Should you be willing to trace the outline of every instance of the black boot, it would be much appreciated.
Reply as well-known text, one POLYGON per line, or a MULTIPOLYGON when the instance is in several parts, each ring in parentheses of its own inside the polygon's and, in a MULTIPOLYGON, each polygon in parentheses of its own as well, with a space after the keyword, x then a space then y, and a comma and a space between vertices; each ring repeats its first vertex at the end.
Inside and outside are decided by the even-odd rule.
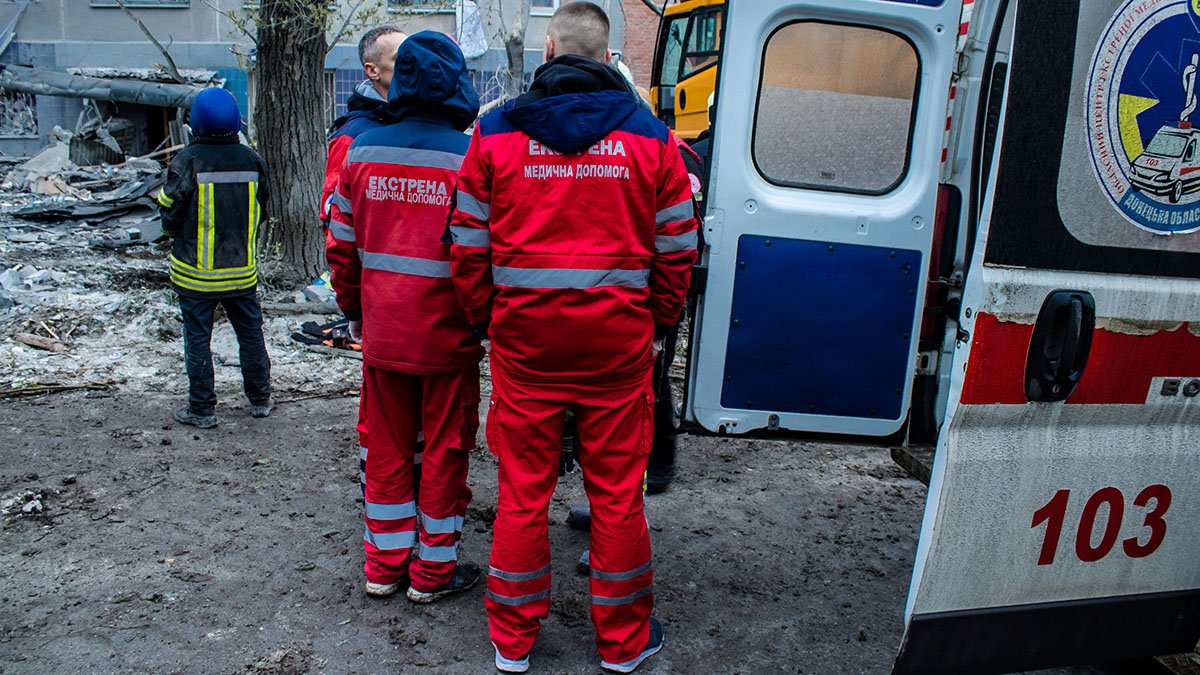
POLYGON ((646 489, 646 494, 657 494, 665 492, 675 476, 676 470, 675 462, 676 448, 676 441, 673 433, 668 439, 656 439, 650 454, 647 468, 646 489))

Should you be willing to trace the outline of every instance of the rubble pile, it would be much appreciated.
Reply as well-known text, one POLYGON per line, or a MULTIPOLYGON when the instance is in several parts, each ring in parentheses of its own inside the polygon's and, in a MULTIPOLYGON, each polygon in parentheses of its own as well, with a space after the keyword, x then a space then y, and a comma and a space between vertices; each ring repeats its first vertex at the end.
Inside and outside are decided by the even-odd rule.
MULTIPOLYGON (((0 391, 54 391, 66 388, 88 388, 98 395, 111 388, 186 394, 181 321, 175 294, 169 287, 166 260, 170 242, 164 239, 154 199, 165 178, 163 165, 153 159, 133 159, 120 164, 80 167, 70 160, 70 134, 62 133, 56 143, 32 158, 0 163, 7 171, 0 186, 0 374, 0 391)), ((358 381, 361 362, 311 350, 289 338, 304 322, 326 323, 337 312, 335 303, 308 301, 313 291, 260 289, 266 317, 265 332, 273 364, 273 381, 280 398, 344 392, 358 381)), ((217 389, 225 405, 242 405, 237 341, 227 321, 218 319, 213 339, 217 389)))

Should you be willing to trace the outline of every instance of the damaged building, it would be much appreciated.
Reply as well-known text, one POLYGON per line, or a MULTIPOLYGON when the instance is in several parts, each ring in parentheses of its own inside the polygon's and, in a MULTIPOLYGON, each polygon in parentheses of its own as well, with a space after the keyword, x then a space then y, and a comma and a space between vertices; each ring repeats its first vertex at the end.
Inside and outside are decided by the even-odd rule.
MULTIPOLYGON (((185 82, 172 75, 163 54, 116 0, 0 0, 0 145, 0 151, 11 156, 30 155, 49 144, 55 127, 74 133, 72 159, 80 164, 120 161, 121 156, 140 156, 175 143, 171 124, 197 87, 221 85, 233 93, 252 127, 254 110, 254 53, 252 41, 242 32, 238 21, 258 3, 244 0, 124 0, 125 7, 165 46, 185 82)), ((348 32, 327 54, 323 79, 327 122, 344 112, 345 102, 363 76, 355 47, 362 29, 391 22, 407 32, 430 29, 457 36, 467 55, 483 100, 498 97, 503 87, 497 75, 506 62, 500 34, 514 21, 515 4, 489 0, 369 0, 378 4, 377 21, 348 32)), ((549 17, 563 0, 533 0, 526 41, 526 79, 542 60, 542 47, 549 17)), ((613 18, 613 49, 622 48, 626 13, 645 24, 649 13, 639 0, 599 0, 613 18)), ((654 34, 653 26, 640 26, 637 32, 654 34)), ((634 71, 644 71, 646 64, 635 63, 634 71)))

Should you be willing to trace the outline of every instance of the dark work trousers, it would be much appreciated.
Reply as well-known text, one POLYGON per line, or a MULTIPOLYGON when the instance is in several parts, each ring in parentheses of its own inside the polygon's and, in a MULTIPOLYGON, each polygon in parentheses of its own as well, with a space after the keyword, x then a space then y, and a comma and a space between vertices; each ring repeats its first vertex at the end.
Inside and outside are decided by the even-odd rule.
POLYGON ((189 408, 194 415, 214 415, 217 398, 214 391, 214 372, 211 348, 211 340, 216 306, 223 306, 237 337, 244 390, 252 405, 265 404, 271 396, 270 363, 263 334, 263 317, 256 291, 244 295, 220 298, 209 298, 178 295, 183 322, 186 366, 189 382, 189 408))
POLYGON ((654 425, 654 436, 649 461, 649 467, 671 467, 675 462, 677 430, 675 422, 675 407, 669 375, 675 354, 679 328, 675 327, 664 337, 662 350, 656 357, 653 373, 653 384, 655 396, 654 425))

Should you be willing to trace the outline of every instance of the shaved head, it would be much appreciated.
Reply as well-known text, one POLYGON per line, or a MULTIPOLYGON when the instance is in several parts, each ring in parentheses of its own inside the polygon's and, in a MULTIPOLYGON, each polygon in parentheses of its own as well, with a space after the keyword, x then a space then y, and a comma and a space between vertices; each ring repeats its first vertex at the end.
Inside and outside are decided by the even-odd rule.
POLYGON ((556 57, 570 54, 582 56, 606 64, 610 58, 608 49, 610 24, 605 12, 597 5, 591 2, 580 0, 562 5, 554 14, 549 24, 546 42, 546 56, 548 60, 556 57))
POLYGON ((390 26, 382 26, 366 32, 359 43, 358 50, 365 74, 380 97, 386 100, 393 75, 395 56, 400 44, 406 39, 407 35, 397 28, 390 26))

